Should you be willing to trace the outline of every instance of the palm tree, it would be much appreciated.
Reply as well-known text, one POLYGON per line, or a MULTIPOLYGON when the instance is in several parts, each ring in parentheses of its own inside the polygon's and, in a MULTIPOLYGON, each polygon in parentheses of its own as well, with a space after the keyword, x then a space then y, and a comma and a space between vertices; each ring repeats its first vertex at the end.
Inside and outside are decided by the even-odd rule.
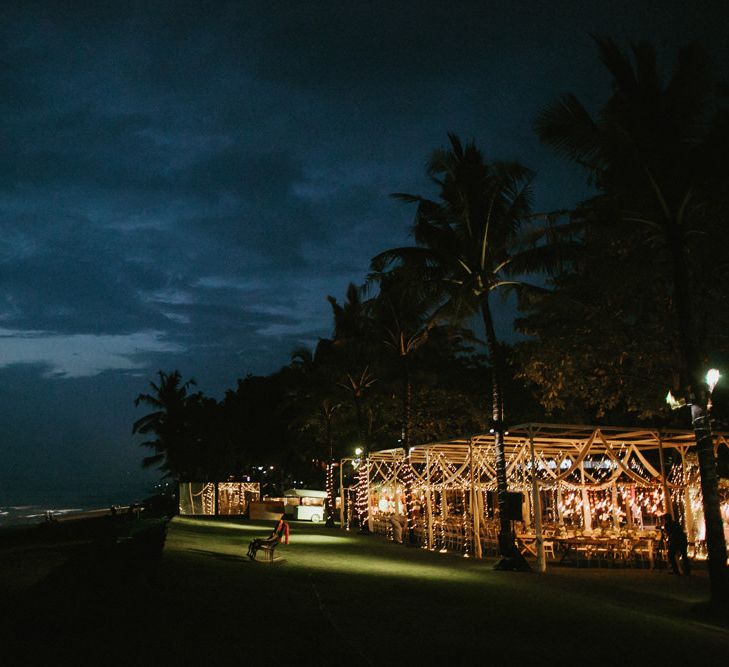
POLYGON ((520 248, 520 234, 531 213, 530 207, 532 172, 516 162, 487 162, 473 143, 463 145, 456 135, 449 134, 450 148, 436 151, 429 162, 428 174, 439 189, 439 201, 434 201, 418 196, 399 194, 394 196, 404 201, 418 204, 413 234, 418 247, 397 248, 382 253, 372 260, 374 271, 382 271, 392 263, 420 271, 423 279, 438 286, 444 299, 443 310, 453 321, 479 313, 484 327, 492 378, 492 426, 495 436, 496 464, 500 525, 499 543, 502 560, 496 565, 500 569, 529 569, 516 546, 508 511, 508 487, 504 449, 504 418, 503 381, 506 363, 496 335, 490 297, 497 290, 519 289, 523 284, 512 278, 525 268, 527 257, 535 260, 545 253, 543 248, 533 247, 528 250, 520 248))
POLYGON ((143 459, 143 467, 157 466, 171 474, 184 476, 191 473, 196 464, 191 456, 191 450, 194 446, 190 426, 191 410, 201 397, 200 393, 190 394, 189 389, 196 384, 193 379, 183 383, 181 374, 176 370, 169 373, 159 370, 159 383, 149 382, 153 393, 140 393, 134 401, 134 406, 145 404, 152 407, 154 411, 137 420, 133 425, 132 434, 154 435, 154 439, 146 440, 140 445, 152 449, 155 453, 143 459))
POLYGON ((335 506, 334 491, 334 444, 332 428, 334 416, 337 410, 341 407, 341 403, 332 403, 329 399, 324 399, 320 406, 319 417, 324 426, 325 437, 328 451, 328 460, 326 478, 326 526, 331 527, 335 526, 334 511, 335 506))
MULTIPOLYGON (((332 308, 334 319, 334 332, 332 346, 345 370, 344 375, 337 384, 347 392, 352 401, 355 411, 359 439, 362 452, 362 460, 366 461, 369 450, 369 437, 371 429, 366 422, 365 405, 366 396, 377 381, 377 377, 371 372, 373 342, 371 321, 367 307, 362 298, 362 289, 350 283, 347 289, 345 303, 341 306, 333 296, 327 297, 332 308)), ((368 532, 368 514, 369 510, 367 465, 361 465, 358 470, 357 495, 357 519, 361 533, 368 532)))
POLYGON ((334 527, 335 491, 334 476, 335 452, 333 428, 334 416, 342 405, 331 397, 336 385, 332 377, 334 370, 330 362, 331 341, 321 339, 314 353, 304 347, 293 350, 291 368, 297 372, 297 380, 294 384, 293 398, 296 403, 298 416, 292 423, 293 428, 300 433, 313 433, 318 455, 320 448, 323 444, 327 454, 327 463, 325 487, 327 495, 325 512, 327 527, 334 527))
POLYGON ((437 324, 438 291, 428 288, 433 286, 421 283, 400 268, 389 272, 375 272, 371 274, 370 281, 379 285, 379 291, 376 297, 369 302, 373 327, 377 339, 382 343, 383 347, 397 358, 401 385, 401 442, 405 455, 404 461, 405 475, 405 501, 409 544, 415 542, 412 484, 412 471, 410 465, 410 451, 411 447, 413 388, 411 368, 413 355, 428 341, 431 331, 437 324))
POLYGON ((673 391, 681 394, 692 407, 692 418, 697 438, 713 600, 718 601, 729 598, 729 578, 726 567, 726 550, 719 507, 717 470, 708 423, 706 390, 701 365, 711 349, 707 334, 724 309, 716 309, 717 298, 727 298, 726 284, 718 269, 725 270, 726 261, 719 255, 726 246, 725 224, 729 179, 726 158, 729 147, 729 113, 725 107, 717 113, 713 101, 713 85, 705 52, 695 44, 681 50, 671 77, 664 85, 658 72, 655 49, 646 41, 632 46, 632 60, 609 39, 596 38, 600 57, 612 78, 613 91, 595 119, 574 95, 567 95, 541 113, 535 126, 541 139, 571 160, 584 165, 599 194, 579 208, 576 215, 594 228, 606 230, 630 248, 642 247, 665 284, 676 343, 677 371, 673 391))

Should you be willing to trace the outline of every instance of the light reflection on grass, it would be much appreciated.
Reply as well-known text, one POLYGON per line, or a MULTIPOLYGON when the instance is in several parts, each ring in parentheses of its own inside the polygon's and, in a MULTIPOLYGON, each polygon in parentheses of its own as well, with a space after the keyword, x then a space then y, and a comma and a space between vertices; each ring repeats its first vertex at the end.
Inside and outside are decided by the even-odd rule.
MULTIPOLYGON (((382 556, 383 538, 379 536, 362 537, 353 532, 346 532, 301 522, 291 522, 290 545, 280 545, 276 554, 287 560, 287 569, 305 572, 333 572, 350 576, 379 577, 467 582, 483 581, 484 568, 463 567, 468 565, 452 554, 444 555, 393 545, 386 558, 382 556)), ((168 546, 177 550, 193 550, 230 555, 242 553, 243 548, 247 548, 248 539, 264 536, 272 527, 270 522, 238 523, 202 518, 178 517, 173 521, 168 546)))
POLYGON ((370 555, 354 556, 349 555, 345 558, 313 560, 307 559, 306 564, 292 564, 291 566, 301 570, 330 572, 334 570, 341 574, 364 576, 390 577, 399 579, 446 580, 465 583, 479 581, 483 583, 483 573, 473 570, 457 570, 450 566, 445 566, 399 561, 374 557, 370 555))

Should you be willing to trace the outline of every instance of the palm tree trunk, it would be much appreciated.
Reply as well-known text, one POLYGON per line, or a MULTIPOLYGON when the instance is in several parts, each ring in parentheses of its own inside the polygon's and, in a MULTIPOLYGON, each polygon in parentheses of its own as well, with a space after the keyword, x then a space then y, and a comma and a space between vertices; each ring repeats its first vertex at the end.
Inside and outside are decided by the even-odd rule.
POLYGON ((681 390, 686 392, 691 408, 692 425, 694 430, 698 455, 710 580, 711 599, 714 604, 726 605, 729 600, 729 571, 727 567, 727 547, 723 531, 718 484, 718 473, 708 412, 705 408, 707 401, 700 378, 702 374, 696 344, 693 313, 693 303, 689 272, 687 266, 680 230, 676 223, 668 228, 668 238, 672 264, 673 294, 681 354, 680 365, 681 390))
POLYGON ((402 442, 405 455, 404 460, 405 472, 404 476, 406 512, 407 521, 408 543, 415 544, 414 518, 412 484, 412 474, 410 450, 411 442, 411 416, 412 394, 412 385, 410 378, 408 356, 403 354, 402 358, 403 380, 403 394, 402 399, 403 405, 402 428, 402 442))
POLYGON ((701 405, 692 402, 691 409, 692 423, 697 441, 697 448, 705 523, 711 596, 712 602, 718 606, 725 606, 729 596, 729 572, 726 565, 727 551, 723 528, 718 490, 718 475, 708 411, 704 411, 701 405))
POLYGON ((366 432, 359 395, 355 392, 353 396, 359 433, 363 450, 361 455, 357 478, 356 507, 356 511, 353 515, 357 517, 358 533, 365 534, 369 533, 368 515, 369 509, 368 471, 367 462, 369 451, 366 440, 366 432))
POLYGON ((331 415, 325 415, 326 423, 326 435, 329 453, 326 481, 326 489, 327 493, 326 504, 326 527, 334 527, 334 492, 333 469, 334 464, 332 431, 331 424, 331 415))
POLYGON ((502 386, 503 372, 503 362, 496 337, 493 320, 488 301, 488 294, 481 299, 481 312, 484 324, 488 351, 492 369, 492 420, 494 432, 494 441, 496 460, 497 494, 499 511, 500 527, 498 540, 501 559, 496 565, 495 569, 522 570, 530 569, 517 547, 509 516, 509 500, 504 445, 504 412, 502 386))

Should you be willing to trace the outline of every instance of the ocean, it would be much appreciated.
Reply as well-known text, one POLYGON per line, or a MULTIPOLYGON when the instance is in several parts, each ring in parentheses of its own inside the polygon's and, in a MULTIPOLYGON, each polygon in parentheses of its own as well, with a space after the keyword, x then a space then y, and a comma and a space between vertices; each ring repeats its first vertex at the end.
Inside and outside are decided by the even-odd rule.
POLYGON ((44 497, 42 492, 36 493, 34 497, 21 500, 14 498, 0 499, 0 528, 15 525, 41 523, 47 520, 49 514, 55 518, 59 518, 82 514, 96 510, 108 510, 113 505, 127 505, 141 502, 152 495, 170 490, 171 482, 152 483, 140 481, 135 483, 128 483, 112 489, 105 489, 96 491, 66 492, 62 495, 49 495, 44 497))

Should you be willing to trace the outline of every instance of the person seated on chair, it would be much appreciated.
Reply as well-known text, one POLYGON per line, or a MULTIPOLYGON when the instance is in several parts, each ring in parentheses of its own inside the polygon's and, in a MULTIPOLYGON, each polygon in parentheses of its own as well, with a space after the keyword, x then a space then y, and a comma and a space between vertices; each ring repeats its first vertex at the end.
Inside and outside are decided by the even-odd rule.
POLYGON ((257 552, 263 545, 271 545, 279 542, 285 536, 286 542, 288 545, 288 524, 284 521, 284 517, 283 513, 270 535, 265 538, 255 538, 250 542, 247 555, 251 560, 255 560, 257 552))

